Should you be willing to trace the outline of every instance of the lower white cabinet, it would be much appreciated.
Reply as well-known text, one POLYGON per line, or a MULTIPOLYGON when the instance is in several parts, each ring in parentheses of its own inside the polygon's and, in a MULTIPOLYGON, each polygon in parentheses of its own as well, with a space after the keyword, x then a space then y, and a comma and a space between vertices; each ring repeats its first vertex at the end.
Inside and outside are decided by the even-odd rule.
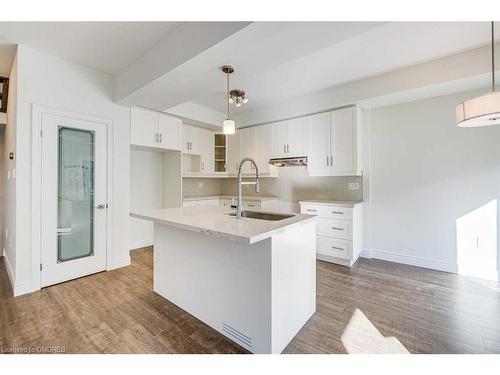
POLYGON ((358 203, 354 203, 329 201, 300 201, 301 213, 306 214, 317 215, 317 259, 347 266, 352 266, 359 257, 362 249, 362 202, 358 203))

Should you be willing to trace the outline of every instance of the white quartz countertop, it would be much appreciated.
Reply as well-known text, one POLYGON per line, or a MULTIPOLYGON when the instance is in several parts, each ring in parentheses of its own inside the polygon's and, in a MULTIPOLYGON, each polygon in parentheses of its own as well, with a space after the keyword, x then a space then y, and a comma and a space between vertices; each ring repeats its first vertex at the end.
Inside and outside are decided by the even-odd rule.
POLYGON ((355 205, 363 203, 364 202, 353 201, 349 201, 329 200, 303 200, 305 201, 300 201, 299 204, 318 204, 336 206, 350 207, 354 207, 355 205))
MULTIPOLYGON (((236 195, 208 195, 204 196, 189 196, 183 197, 183 201, 197 201, 201 200, 220 199, 231 199, 236 198, 236 195)), ((278 200, 278 197, 270 196, 253 196, 243 195, 242 198, 243 201, 258 201, 262 202, 265 201, 278 200)))
POLYGON ((295 213, 293 217, 277 221, 271 221, 246 218, 236 219, 236 217, 227 215, 227 213, 235 211, 227 207, 211 206, 196 206, 194 207, 186 207, 166 209, 150 209, 138 210, 130 213, 130 216, 137 218, 192 231, 221 238, 252 244, 271 237, 274 235, 290 230, 297 226, 317 220, 315 216, 295 213))

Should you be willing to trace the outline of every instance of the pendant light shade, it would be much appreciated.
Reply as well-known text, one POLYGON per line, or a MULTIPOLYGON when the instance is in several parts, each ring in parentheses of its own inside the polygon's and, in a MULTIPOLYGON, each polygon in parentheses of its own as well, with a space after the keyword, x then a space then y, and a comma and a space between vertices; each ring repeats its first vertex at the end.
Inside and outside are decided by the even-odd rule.
POLYGON ((227 119, 223 121, 223 133, 226 134, 230 135, 235 133, 235 123, 233 120, 227 119))
POLYGON ((457 125, 461 127, 475 127, 492 125, 496 125, 500 124, 500 92, 494 92, 463 102, 456 107, 457 125))
POLYGON ((494 28, 494 22, 491 22, 491 54, 492 76, 492 92, 488 94, 468 100, 459 104, 456 108, 456 113, 457 125, 460 127, 476 127, 494 125, 500 124, 500 92, 496 92, 495 81, 494 28))
POLYGON ((226 89, 227 95, 226 99, 227 109, 227 117, 223 122, 223 134, 230 135, 235 133, 235 123, 234 121, 230 119, 230 108, 229 106, 231 102, 231 97, 229 91, 229 75, 233 73, 234 72, 234 68, 232 66, 228 65, 224 65, 221 69, 226 75, 226 89))

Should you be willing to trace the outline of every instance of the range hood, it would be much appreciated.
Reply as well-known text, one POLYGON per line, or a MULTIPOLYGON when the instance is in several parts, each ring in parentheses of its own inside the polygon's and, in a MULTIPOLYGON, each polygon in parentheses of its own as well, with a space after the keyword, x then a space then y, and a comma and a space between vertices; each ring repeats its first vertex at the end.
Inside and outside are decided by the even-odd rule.
POLYGON ((282 167, 303 166, 307 166, 307 159, 306 155, 301 157, 297 157, 279 158, 270 159, 269 164, 276 167, 282 167))

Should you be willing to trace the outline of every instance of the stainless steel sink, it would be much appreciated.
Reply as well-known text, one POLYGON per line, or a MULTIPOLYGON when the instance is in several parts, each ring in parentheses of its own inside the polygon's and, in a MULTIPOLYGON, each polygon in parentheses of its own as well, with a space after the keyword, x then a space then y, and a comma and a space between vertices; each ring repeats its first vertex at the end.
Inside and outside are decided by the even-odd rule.
MULTIPOLYGON (((277 221, 293 217, 294 216, 296 215, 291 214, 287 214, 269 213, 265 212, 247 211, 242 211, 241 214, 242 217, 255 219, 273 221, 277 221)), ((236 212, 232 212, 227 214, 228 215, 232 216, 236 216, 236 212)))

